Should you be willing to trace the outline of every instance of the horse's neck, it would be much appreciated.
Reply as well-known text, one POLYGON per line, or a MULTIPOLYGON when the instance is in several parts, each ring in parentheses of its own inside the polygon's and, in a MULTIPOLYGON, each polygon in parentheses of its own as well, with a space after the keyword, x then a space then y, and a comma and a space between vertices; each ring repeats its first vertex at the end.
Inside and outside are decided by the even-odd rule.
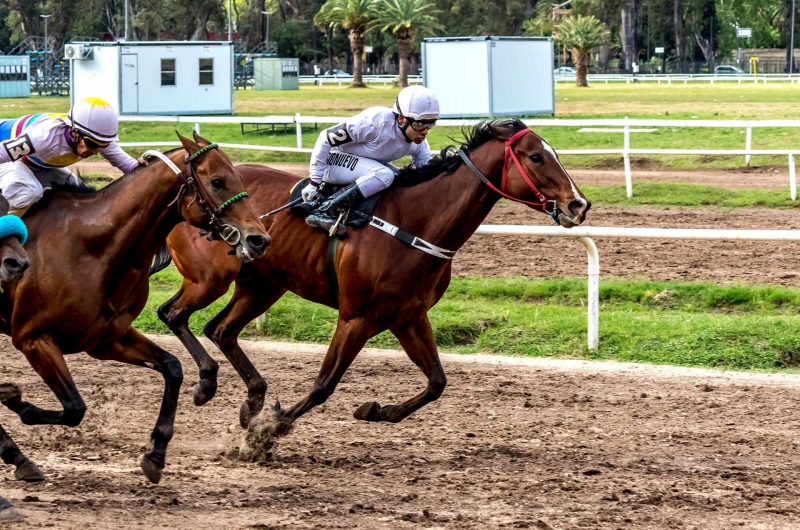
MULTIPOLYGON (((415 235, 439 246, 452 250, 458 250, 475 232, 488 215, 499 198, 497 194, 492 191, 463 163, 453 174, 439 176, 426 183, 410 188, 410 196, 400 226, 406 230, 406 220, 413 223, 412 218, 422 222, 415 235)), ((475 164, 485 176, 490 176, 502 169, 502 159, 496 160, 496 157, 485 157, 492 161, 475 164)), ((493 146, 486 145, 482 149, 489 149, 493 146)))
POLYGON ((122 254, 126 254, 125 260, 140 257, 148 262, 157 249, 172 229, 180 220, 175 208, 169 206, 177 197, 182 182, 179 177, 164 164, 155 163, 127 177, 114 185, 98 193, 98 200, 95 210, 103 234, 96 234, 101 238, 106 240, 109 249, 117 249, 122 254))

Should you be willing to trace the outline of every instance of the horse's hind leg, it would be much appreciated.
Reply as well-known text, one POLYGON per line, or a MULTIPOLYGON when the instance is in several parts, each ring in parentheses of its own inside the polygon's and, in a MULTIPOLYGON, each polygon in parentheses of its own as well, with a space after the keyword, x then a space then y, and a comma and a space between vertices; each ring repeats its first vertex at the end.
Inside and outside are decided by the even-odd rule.
POLYGON ((0 496, 0 526, 5 524, 14 523, 19 523, 24 522, 25 519, 23 515, 17 511, 15 507, 6 499, 0 496))
POLYGON ((161 348, 134 329, 130 329, 128 333, 107 347, 89 352, 92 357, 103 360, 112 360, 153 369, 161 373, 165 381, 165 387, 158 419, 152 433, 153 449, 143 457, 141 464, 144 474, 151 482, 159 483, 164 466, 167 446, 172 438, 180 388, 183 378, 181 365, 177 358, 161 348))
POLYGON ((223 353, 246 384, 248 391, 247 399, 240 408, 240 425, 246 429, 251 419, 259 413, 263 407, 267 383, 240 347, 237 338, 246 325, 273 305, 287 291, 263 278, 250 280, 237 279, 233 297, 223 310, 206 325, 204 331, 207 337, 214 342, 223 353))
MULTIPOLYGON (((37 466, 24 455, 7 432, 0 425, 0 458, 7 464, 12 464, 16 466, 15 475, 15 479, 30 482, 36 482, 44 480, 44 476, 37 466)), ((0 387, 6 387, 9 385, 0 385, 0 387)), ((1 395, 4 389, 0 389, 1 395)))
POLYGON ((354 412, 354 417, 361 420, 372 421, 398 422, 405 418, 428 403, 437 400, 441 395, 446 385, 446 378, 439 359, 437 348, 430 323, 426 314, 418 319, 390 330, 397 337, 410 359, 420 368, 428 379, 428 384, 425 390, 416 396, 398 405, 391 405, 381 406, 375 402, 365 403, 354 412))
POLYGON ((200 406, 206 403, 214 397, 217 389, 217 376, 219 365, 208 353, 189 328, 188 324, 190 316, 197 311, 206 307, 219 298, 227 291, 230 282, 216 282, 196 283, 185 279, 179 291, 158 309, 159 317, 179 339, 195 361, 200 371, 200 379, 195 387, 193 396, 195 405, 200 406))

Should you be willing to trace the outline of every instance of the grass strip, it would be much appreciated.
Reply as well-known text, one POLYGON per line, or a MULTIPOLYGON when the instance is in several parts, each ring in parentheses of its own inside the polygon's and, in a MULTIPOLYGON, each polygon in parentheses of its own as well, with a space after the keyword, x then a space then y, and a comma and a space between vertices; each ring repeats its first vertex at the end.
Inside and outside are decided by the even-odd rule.
MULTIPOLYGON (((437 342, 443 350, 464 353, 484 352, 513 355, 603 359, 636 362, 749 370, 776 370, 800 367, 800 289, 791 287, 730 285, 722 286, 705 283, 695 283, 604 280, 601 285, 600 349, 592 353, 587 348, 586 282, 582 279, 558 279, 548 280, 455 278, 445 297, 430 313, 437 342)), ((250 324, 242 335, 255 339, 328 343, 335 327, 336 312, 289 294, 283 297, 268 313, 262 330, 250 324)), ((156 308, 178 290, 181 276, 171 267, 151 278, 151 292, 147 306, 134 325, 143 332, 170 333, 157 317, 156 308)), ((193 333, 202 334, 202 327, 230 300, 227 295, 190 319, 193 333)), ((400 348, 392 334, 384 333, 370 341, 370 347, 400 348)))
POLYGON ((691 184, 680 184, 661 182, 637 182, 634 176, 633 187, 633 197, 627 198, 624 184, 605 186, 580 186, 585 195, 597 206, 655 206, 664 207, 677 206, 694 207, 795 209, 800 207, 800 202, 791 200, 789 192, 788 181, 785 189, 733 189, 691 184))

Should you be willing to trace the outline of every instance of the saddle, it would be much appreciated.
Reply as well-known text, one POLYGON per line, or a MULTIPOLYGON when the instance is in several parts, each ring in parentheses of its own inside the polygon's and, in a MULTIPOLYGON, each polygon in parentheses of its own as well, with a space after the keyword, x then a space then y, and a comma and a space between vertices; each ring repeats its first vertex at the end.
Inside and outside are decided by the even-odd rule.
MULTIPOLYGON (((346 226, 350 226, 357 230, 369 224, 369 219, 372 215, 379 199, 383 192, 381 192, 364 199, 353 208, 365 216, 355 215, 347 215, 342 222, 346 226)), ((309 215, 326 200, 344 187, 326 183, 321 186, 317 199, 309 203, 302 202, 291 208, 291 212, 299 216, 304 217, 309 215)), ((312 179, 306 178, 296 184, 290 192, 289 202, 302 198, 302 190, 312 179)))

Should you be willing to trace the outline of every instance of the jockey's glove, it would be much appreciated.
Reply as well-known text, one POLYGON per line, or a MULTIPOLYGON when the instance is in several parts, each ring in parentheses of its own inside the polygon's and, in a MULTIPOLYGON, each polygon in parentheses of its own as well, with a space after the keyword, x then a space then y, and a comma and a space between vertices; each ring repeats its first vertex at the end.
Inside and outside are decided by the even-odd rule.
POLYGON ((319 192, 318 188, 318 184, 311 183, 304 187, 301 193, 303 198, 304 202, 310 202, 314 200, 317 196, 319 192))

